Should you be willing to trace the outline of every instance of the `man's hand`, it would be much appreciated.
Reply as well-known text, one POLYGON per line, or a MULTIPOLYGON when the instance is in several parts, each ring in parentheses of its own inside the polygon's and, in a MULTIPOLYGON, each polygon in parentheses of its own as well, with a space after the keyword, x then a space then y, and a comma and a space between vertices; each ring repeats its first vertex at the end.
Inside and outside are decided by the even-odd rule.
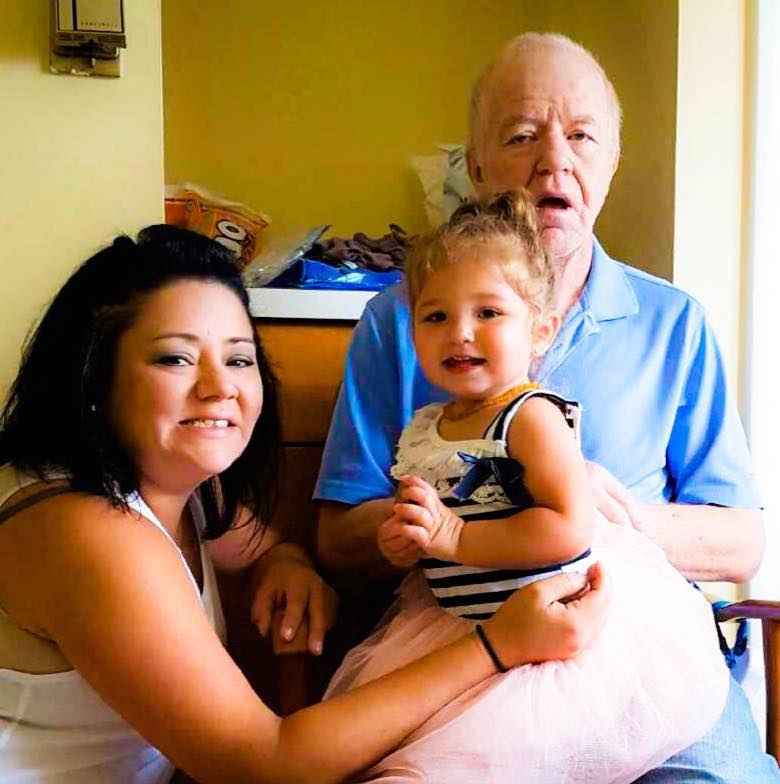
POLYGON ((631 526, 642 533, 662 548, 670 562, 689 580, 743 582, 750 579, 758 569, 764 549, 764 531, 761 511, 751 509, 722 507, 700 503, 670 503, 640 504, 635 501, 629 491, 608 471, 597 463, 586 462, 595 506, 610 522, 631 526))
POLYGON ((458 548, 464 521, 443 504, 434 488, 420 477, 409 475, 400 478, 397 494, 397 501, 393 508, 393 520, 399 522, 398 533, 417 545, 424 553, 443 560, 453 561, 457 560, 458 548))
POLYGON ((606 469, 598 463, 586 461, 586 467, 591 487, 594 503, 598 511, 609 521, 615 524, 631 526, 641 531, 641 518, 639 506, 625 486, 606 469))
POLYGON ((259 560, 255 581, 256 587, 251 611, 252 619, 263 636, 267 635, 273 623, 280 623, 279 636, 283 642, 292 644, 298 634, 306 632, 306 638, 299 647, 304 647, 317 656, 321 653, 325 634, 335 621, 338 601, 337 595, 319 576, 301 549, 294 545, 280 544, 272 548, 259 560))

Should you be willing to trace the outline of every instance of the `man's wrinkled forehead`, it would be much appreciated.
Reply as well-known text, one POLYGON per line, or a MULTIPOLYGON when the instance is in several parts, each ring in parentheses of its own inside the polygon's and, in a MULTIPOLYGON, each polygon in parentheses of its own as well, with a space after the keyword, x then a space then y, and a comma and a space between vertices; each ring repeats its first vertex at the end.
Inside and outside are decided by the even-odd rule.
POLYGON ((593 61, 584 54, 553 44, 541 44, 527 47, 497 62, 486 76, 481 95, 481 128, 473 128, 478 134, 488 128, 495 129, 497 124, 504 125, 514 117, 541 120, 551 108, 570 121, 586 119, 616 133, 616 111, 612 106, 604 78, 593 61))

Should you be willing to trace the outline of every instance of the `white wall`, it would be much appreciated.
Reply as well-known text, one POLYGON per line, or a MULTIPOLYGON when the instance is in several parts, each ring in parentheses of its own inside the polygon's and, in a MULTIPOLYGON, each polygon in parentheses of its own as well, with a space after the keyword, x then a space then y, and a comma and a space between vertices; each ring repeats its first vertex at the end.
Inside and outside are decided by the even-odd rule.
POLYGON ((683 0, 679 4, 674 258, 673 279, 676 284, 695 296, 706 308, 722 348, 732 391, 737 390, 744 314, 741 310, 743 275, 742 247, 745 85, 745 6, 743 0, 683 0))

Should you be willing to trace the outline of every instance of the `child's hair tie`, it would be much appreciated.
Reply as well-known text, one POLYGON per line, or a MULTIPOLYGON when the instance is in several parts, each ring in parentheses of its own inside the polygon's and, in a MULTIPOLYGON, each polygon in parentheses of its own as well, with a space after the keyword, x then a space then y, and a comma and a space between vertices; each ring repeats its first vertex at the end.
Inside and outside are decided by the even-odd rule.
POLYGON ((486 634, 485 630, 481 624, 476 624, 475 629, 476 634, 492 661, 498 672, 504 673, 508 671, 508 668, 504 665, 486 634))

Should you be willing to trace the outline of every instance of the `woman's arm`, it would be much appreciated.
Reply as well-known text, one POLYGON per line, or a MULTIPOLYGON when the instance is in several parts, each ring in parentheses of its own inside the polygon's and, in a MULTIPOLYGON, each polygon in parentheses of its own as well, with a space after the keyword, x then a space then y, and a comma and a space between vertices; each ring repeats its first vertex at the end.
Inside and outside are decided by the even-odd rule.
POLYGON ((534 506, 507 518, 466 523, 440 502, 436 493, 418 479, 406 480, 401 503, 396 505, 395 515, 408 526, 407 535, 414 538, 427 553, 442 559, 482 567, 532 568, 567 561, 582 553, 590 546, 594 527, 593 503, 585 464, 571 431, 555 405, 541 398, 533 398, 521 407, 511 424, 508 436, 508 453, 525 467, 524 481, 535 502, 534 506))
MULTIPOLYGON (((336 782, 374 762, 448 701, 492 673, 492 663, 476 638, 466 637, 408 667, 332 701, 309 708, 282 721, 259 700, 223 648, 207 620, 176 551, 158 529, 140 518, 111 509, 102 499, 68 496, 36 505, 34 519, 23 512, 0 528, 0 602, 16 621, 47 630, 71 662, 111 706, 172 761, 202 783, 311 781, 336 782)), ((485 626, 492 641, 506 665, 573 655, 589 643, 603 621, 607 597, 599 571, 591 574, 592 592, 566 605, 558 600, 583 588, 584 578, 567 574, 520 591, 485 626)))

